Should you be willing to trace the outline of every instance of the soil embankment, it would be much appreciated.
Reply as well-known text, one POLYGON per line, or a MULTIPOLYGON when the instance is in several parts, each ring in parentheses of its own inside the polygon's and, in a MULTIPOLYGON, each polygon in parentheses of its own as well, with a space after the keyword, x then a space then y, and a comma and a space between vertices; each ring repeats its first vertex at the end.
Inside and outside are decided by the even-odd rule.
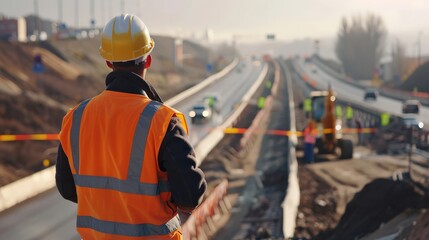
MULTIPOLYGON (((63 116, 70 107, 85 99, 96 95, 105 88, 104 80, 109 71, 98 52, 100 39, 69 40, 27 44, 0 42, 0 134, 47 134, 58 133, 63 116), (43 71, 35 73, 33 68, 36 55, 42 56, 43 71)), ((148 72, 147 80, 153 84, 163 99, 167 99, 179 92, 191 86, 196 84, 207 76, 206 64, 212 60, 216 65, 212 70, 216 71, 232 61, 231 57, 217 61, 216 54, 212 54, 210 50, 196 44, 183 41, 183 52, 187 57, 179 67, 174 64, 173 53, 173 48, 168 46, 174 43, 173 38, 158 36, 153 36, 157 44, 153 54, 153 64, 148 72)), ((0 187, 43 168, 42 161, 49 158, 51 165, 55 163, 57 141, 13 141, 0 143, 0 187)))

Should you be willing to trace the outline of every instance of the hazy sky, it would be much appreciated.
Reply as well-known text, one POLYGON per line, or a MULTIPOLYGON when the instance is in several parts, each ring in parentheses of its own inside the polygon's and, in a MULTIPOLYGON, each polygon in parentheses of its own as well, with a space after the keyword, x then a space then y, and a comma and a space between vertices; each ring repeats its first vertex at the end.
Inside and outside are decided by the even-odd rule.
MULTIPOLYGON (((208 28, 213 31, 215 39, 231 39, 233 34, 242 39, 261 39, 268 33, 275 33, 278 40, 290 40, 306 38, 319 38, 334 37, 338 30, 341 18, 359 14, 373 13, 382 17, 387 29, 390 34, 407 34, 411 37, 417 39, 420 31, 422 40, 429 40, 429 0, 215 0, 109 0, 94 0, 96 25, 101 26, 113 16, 122 13, 121 1, 124 1, 124 12, 136 14, 141 17, 152 33, 189 36, 193 33, 197 36, 202 34, 208 28)), ((72 26, 78 25, 82 27, 89 26, 91 13, 90 0, 0 0, 0 12, 11 17, 16 17, 34 13, 36 1, 39 13, 44 19, 59 20, 59 2, 62 2, 62 20, 72 26), (76 3, 78 4, 79 18, 76 18, 76 3)))

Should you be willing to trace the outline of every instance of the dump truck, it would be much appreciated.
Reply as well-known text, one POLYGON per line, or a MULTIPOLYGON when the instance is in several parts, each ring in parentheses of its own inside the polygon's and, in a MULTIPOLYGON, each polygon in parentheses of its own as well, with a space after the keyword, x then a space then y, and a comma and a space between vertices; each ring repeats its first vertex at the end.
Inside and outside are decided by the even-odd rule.
POLYGON ((336 117, 335 110, 336 98, 330 85, 327 91, 313 91, 310 93, 311 103, 312 104, 310 117, 317 123, 318 135, 316 139, 315 147, 317 150, 317 154, 335 154, 340 159, 349 159, 353 157, 353 142, 349 139, 344 139, 342 133, 343 125, 341 119, 336 117))

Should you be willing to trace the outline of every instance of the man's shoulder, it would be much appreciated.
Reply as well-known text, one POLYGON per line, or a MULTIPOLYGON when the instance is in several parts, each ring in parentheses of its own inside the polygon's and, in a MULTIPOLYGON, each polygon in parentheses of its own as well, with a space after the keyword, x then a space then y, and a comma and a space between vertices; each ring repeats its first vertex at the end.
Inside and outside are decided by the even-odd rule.
POLYGON ((161 104, 165 107, 164 108, 175 113, 180 113, 181 115, 181 112, 173 107, 168 105, 164 103, 161 104))

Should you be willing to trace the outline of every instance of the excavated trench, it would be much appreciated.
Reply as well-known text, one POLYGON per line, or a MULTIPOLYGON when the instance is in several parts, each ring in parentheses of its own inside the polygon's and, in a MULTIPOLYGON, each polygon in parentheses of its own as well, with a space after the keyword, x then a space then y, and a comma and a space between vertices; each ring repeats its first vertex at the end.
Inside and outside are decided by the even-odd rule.
MULTIPOLYGON (((240 144, 242 135, 226 135, 224 138, 208 156, 200 166, 205 173, 209 184, 209 191, 223 179, 229 180, 228 198, 233 207, 229 215, 222 217, 216 221, 218 231, 211 234, 210 239, 257 239, 269 236, 273 239, 282 239, 282 213, 281 204, 285 195, 288 172, 288 140, 287 136, 270 135, 262 134, 268 129, 287 130, 289 119, 287 107, 287 91, 285 91, 285 82, 281 80, 279 84, 279 93, 272 98, 271 111, 266 111, 257 124, 257 133, 252 135, 244 146, 240 144)), ((246 110, 234 126, 240 128, 249 128, 259 111, 255 104, 249 104, 246 110)), ((268 96, 272 90, 263 83, 253 97, 254 100, 261 96, 268 96)), ((272 64, 265 80, 273 82, 274 75, 272 64)))

